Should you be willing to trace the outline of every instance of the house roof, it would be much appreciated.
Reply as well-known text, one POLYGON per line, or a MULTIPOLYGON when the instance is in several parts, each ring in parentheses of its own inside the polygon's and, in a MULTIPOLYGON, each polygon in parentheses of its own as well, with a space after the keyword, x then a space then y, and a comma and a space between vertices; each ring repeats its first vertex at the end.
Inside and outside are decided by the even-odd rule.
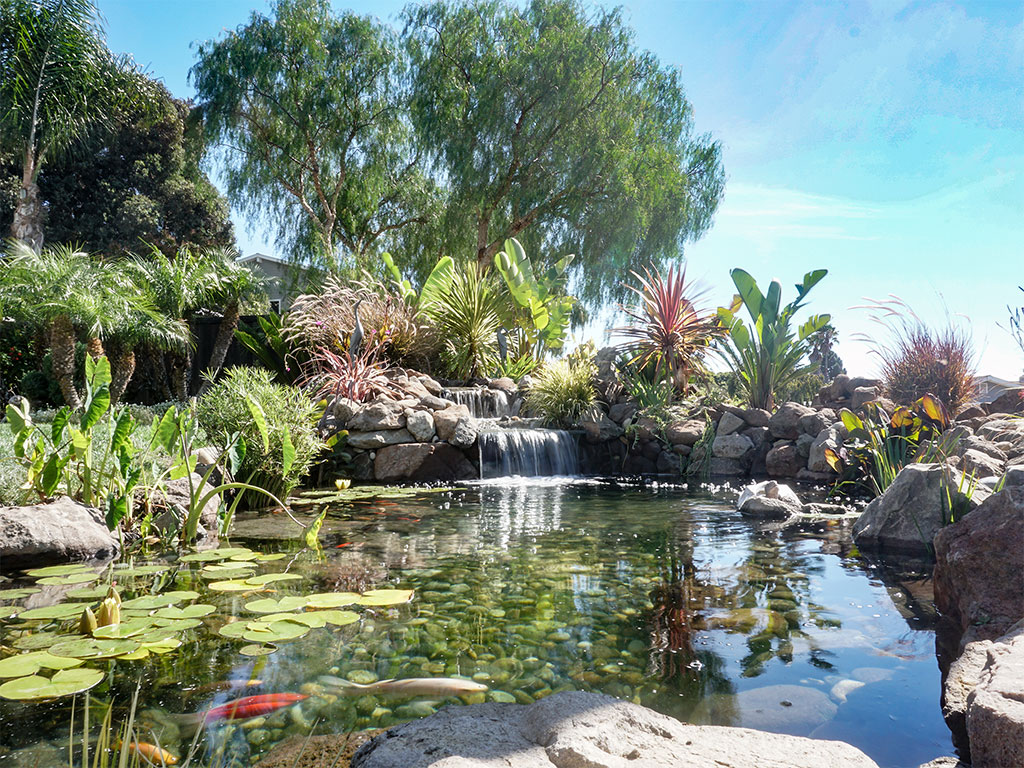
POLYGON ((1007 389, 1015 389, 1024 388, 1024 383, 1017 381, 1007 380, 991 375, 981 375, 973 377, 976 383, 983 383, 997 385, 1007 389))
POLYGON ((245 263, 253 261, 264 261, 287 265, 291 263, 286 260, 278 257, 256 252, 255 253, 236 259, 237 263, 245 263))

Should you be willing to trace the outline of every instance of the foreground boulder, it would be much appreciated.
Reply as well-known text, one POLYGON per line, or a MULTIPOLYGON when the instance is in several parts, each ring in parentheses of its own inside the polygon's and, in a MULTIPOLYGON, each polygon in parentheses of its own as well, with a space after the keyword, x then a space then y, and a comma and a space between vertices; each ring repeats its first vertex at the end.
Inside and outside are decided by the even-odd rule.
POLYGON ((803 505, 796 493, 789 486, 769 480, 750 485, 743 489, 737 502, 737 509, 745 516, 763 518, 787 518, 802 511, 803 505))
POLYGON ((386 446, 377 452, 374 462, 374 475, 377 480, 384 482, 399 481, 426 482, 438 480, 448 482, 478 478, 478 472, 459 449, 445 443, 408 443, 386 446))
POLYGON ((50 502, 27 506, 0 508, 0 572, 65 562, 88 560, 105 560, 115 557, 119 551, 118 539, 107 528, 103 515, 99 510, 85 506, 65 496, 50 502))
POLYGON ((1011 632, 987 648, 987 661, 980 675, 977 685, 968 697, 966 717, 972 768, 999 768, 1024 765, 1024 620, 1015 626, 1011 632))
POLYGON ((931 556, 933 539, 950 518, 950 504, 962 514, 978 506, 990 493, 982 487, 977 488, 970 497, 963 492, 969 485, 956 470, 937 464, 909 464, 901 470, 889 488, 880 496, 869 503, 853 527, 854 540, 860 549, 898 552, 923 557, 931 556))
POLYGON ((351 768, 424 768, 442 765, 446 768, 479 768, 503 766, 507 768, 678 768, 820 768, 873 768, 876 764, 856 748, 841 742, 817 740, 739 728, 687 725, 643 707, 595 693, 561 692, 529 705, 491 703, 469 706, 449 707, 423 719, 392 728, 361 747, 352 760, 351 768))

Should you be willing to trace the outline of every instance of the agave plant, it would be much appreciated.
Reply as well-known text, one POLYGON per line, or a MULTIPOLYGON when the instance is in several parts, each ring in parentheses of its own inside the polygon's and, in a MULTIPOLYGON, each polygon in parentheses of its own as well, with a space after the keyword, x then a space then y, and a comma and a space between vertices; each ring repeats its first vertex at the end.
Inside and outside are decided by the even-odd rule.
POLYGON ((700 294, 695 292, 693 283, 686 280, 685 269, 676 270, 673 265, 664 277, 658 270, 645 270, 645 276, 632 272, 639 286, 626 286, 641 299, 637 308, 620 307, 633 323, 617 331, 629 340, 622 346, 631 354, 630 364, 641 369, 653 368, 669 377, 678 392, 685 394, 692 374, 703 371, 702 356, 713 340, 724 331, 714 313, 701 311, 695 304, 700 294))

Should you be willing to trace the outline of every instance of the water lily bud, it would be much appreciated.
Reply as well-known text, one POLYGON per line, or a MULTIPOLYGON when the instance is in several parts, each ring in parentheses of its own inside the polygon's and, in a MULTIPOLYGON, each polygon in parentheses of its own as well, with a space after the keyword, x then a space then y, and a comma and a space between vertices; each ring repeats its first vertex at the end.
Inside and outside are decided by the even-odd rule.
POLYGON ((96 617, 90 608, 86 607, 83 612, 80 621, 79 628, 79 632, 84 635, 91 635, 92 631, 98 627, 98 622, 96 617))
POLYGON ((120 603, 113 598, 109 597, 102 601, 96 617, 98 627, 116 625, 120 623, 120 603))
POLYGON ((119 608, 121 604, 121 598, 114 585, 112 584, 107 591, 106 598, 115 601, 119 608))

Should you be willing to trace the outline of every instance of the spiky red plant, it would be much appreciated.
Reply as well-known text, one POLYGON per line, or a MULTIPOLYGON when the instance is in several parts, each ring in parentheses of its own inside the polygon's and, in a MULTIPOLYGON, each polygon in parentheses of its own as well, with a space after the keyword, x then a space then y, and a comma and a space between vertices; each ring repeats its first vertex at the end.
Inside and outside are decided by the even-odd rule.
POLYGON ((380 354, 382 342, 372 335, 357 354, 351 355, 346 351, 339 351, 325 347, 318 347, 311 355, 299 384, 309 388, 316 398, 332 396, 348 398, 358 403, 369 401, 382 394, 399 400, 403 394, 402 388, 389 377, 391 366, 381 360, 380 354))
POLYGON ((686 281, 685 267, 677 271, 673 265, 664 276, 656 269, 652 272, 646 268, 644 276, 631 272, 638 284, 625 286, 639 297, 640 303, 635 307, 620 306, 622 310, 634 323, 616 330, 628 340, 622 345, 632 356, 632 362, 641 367, 653 365, 671 377, 677 390, 684 394, 692 374, 703 369, 702 355, 714 338, 723 332, 715 313, 699 309, 696 304, 703 292, 695 290, 694 283, 686 281))

